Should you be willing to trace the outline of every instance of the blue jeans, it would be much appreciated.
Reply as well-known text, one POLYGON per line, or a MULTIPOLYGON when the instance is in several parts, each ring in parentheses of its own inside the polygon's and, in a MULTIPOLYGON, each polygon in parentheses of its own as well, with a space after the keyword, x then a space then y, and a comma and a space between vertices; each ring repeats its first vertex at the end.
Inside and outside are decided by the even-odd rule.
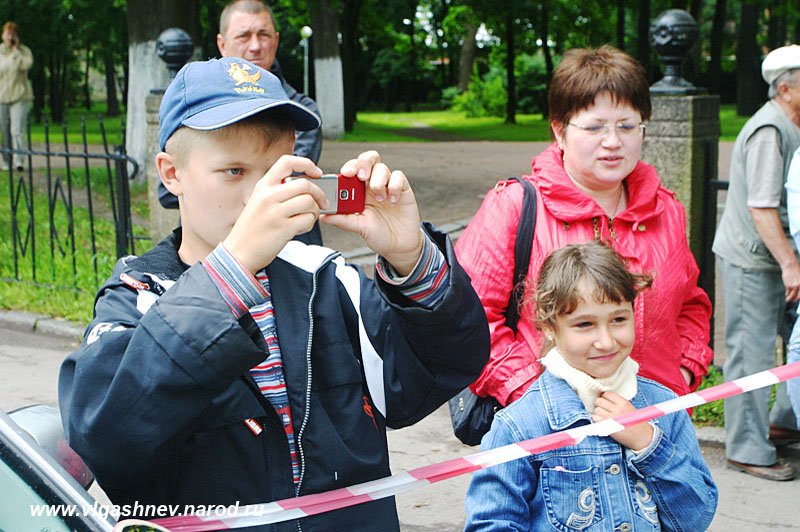
MULTIPOLYGON (((799 317, 793 329, 788 346, 787 355, 787 363, 791 363, 800 361, 800 317, 799 317)), ((786 386, 788 395, 795 414, 796 418, 800 419, 800 378, 797 378, 787 381, 786 386)), ((798 428, 800 431, 800 421, 798 421, 798 428)))

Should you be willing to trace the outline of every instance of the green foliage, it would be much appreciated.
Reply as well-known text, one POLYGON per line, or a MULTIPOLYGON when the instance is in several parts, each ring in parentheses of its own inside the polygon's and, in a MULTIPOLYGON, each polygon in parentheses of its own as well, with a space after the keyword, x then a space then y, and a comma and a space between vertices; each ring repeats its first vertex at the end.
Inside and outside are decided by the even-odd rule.
POLYGON ((458 88, 459 87, 453 86, 443 89, 440 98, 440 104, 442 108, 447 109, 451 108, 453 104, 453 100, 459 95, 458 88))
MULTIPOLYGON (((544 112, 547 107, 547 76, 545 58, 540 54, 533 55, 527 54, 521 54, 516 57, 515 68, 517 79, 518 112, 531 114, 544 112)), ((553 62, 557 65, 559 59, 555 57, 553 62)))
MULTIPOLYGON (((720 427, 724 426, 724 401, 718 400, 698 406, 693 410, 692 419, 697 426, 713 426, 720 427)), ((708 373, 705 377, 699 389, 706 389, 723 383, 723 376, 721 370, 716 366, 710 366, 708 373)))
POLYGON ((482 79, 475 73, 469 84, 467 91, 454 97, 452 107, 453 111, 464 111, 469 118, 491 116, 503 118, 506 110, 507 92, 505 87, 504 73, 500 65, 490 65, 489 71, 482 79))

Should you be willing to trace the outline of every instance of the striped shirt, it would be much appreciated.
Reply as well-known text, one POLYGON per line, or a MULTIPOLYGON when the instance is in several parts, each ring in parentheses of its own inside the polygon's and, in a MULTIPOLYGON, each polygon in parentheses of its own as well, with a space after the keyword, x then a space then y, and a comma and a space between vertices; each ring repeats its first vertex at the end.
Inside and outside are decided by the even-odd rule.
MULTIPOLYGON (((292 418, 284 376, 283 365, 275 321, 275 313, 270 293, 268 276, 265 269, 257 272, 255 278, 222 243, 202 262, 204 268, 219 290, 222 296, 237 319, 249 312, 262 333, 267 346, 267 358, 249 370, 262 394, 270 403, 282 421, 289 445, 294 483, 299 483, 299 466, 292 418)), ((433 243, 428 236, 424 235, 423 251, 413 271, 407 277, 399 277, 394 269, 381 256, 376 259, 376 271, 385 282, 395 286, 407 297, 426 307, 433 307, 443 298, 449 283, 449 267, 442 253, 433 243)))

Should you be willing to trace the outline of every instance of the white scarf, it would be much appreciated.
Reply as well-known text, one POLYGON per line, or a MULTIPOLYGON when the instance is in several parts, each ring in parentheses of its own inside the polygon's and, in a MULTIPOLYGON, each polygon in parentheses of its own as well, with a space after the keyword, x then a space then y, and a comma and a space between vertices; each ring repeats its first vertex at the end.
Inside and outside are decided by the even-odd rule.
POLYGON ((575 368, 568 363, 555 346, 548 353, 540 362, 557 378, 563 379, 577 394, 589 413, 593 413, 595 400, 605 391, 613 391, 629 401, 636 395, 638 387, 636 377, 639 367, 638 363, 629 357, 623 361, 612 376, 605 378, 595 378, 580 370, 575 368))

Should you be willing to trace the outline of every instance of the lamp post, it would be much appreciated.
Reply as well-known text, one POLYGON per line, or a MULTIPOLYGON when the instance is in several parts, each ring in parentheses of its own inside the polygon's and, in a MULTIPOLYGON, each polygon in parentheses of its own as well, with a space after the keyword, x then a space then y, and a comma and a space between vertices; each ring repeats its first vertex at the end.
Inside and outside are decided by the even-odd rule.
POLYGON ((303 26, 300 31, 302 39, 302 45, 304 49, 304 94, 308 95, 309 89, 308 82, 309 46, 308 40, 313 33, 312 27, 307 26, 303 26))

